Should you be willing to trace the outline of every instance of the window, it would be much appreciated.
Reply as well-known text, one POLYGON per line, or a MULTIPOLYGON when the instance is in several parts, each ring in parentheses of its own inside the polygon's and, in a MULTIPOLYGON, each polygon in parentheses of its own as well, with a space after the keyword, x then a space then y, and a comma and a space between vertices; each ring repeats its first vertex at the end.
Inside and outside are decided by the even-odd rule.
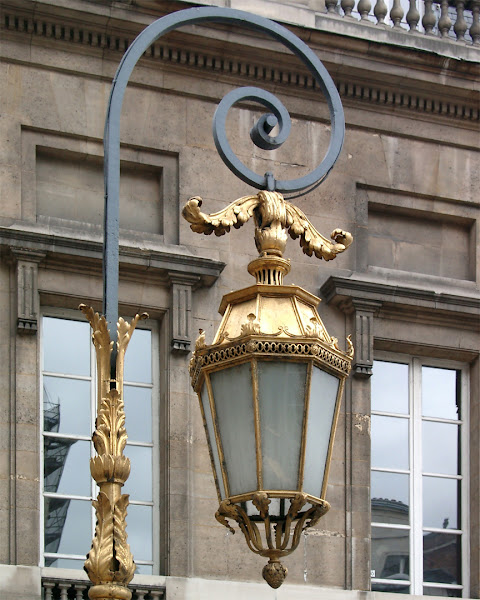
MULTIPOLYGON (((42 320, 42 372, 43 454, 43 554, 45 566, 65 568, 83 568, 85 557, 90 548, 95 524, 95 513, 91 505, 92 498, 97 496, 98 488, 90 475, 89 460, 95 454, 91 438, 94 427, 96 412, 95 355, 89 323, 45 315, 42 320)), ((137 564, 137 573, 152 574, 155 564, 153 537, 154 522, 158 498, 154 465, 158 464, 155 422, 152 416, 155 412, 157 394, 153 382, 159 380, 152 371, 152 353, 155 340, 151 330, 136 329, 126 353, 124 395, 128 442, 124 453, 131 459, 131 474, 123 489, 124 493, 130 494, 127 522, 128 541, 137 564)))
POLYGON ((372 590, 410 594, 460 597, 468 595, 466 573, 462 571, 462 557, 468 557, 466 529, 463 523, 466 511, 461 508, 467 497, 465 476, 467 472, 466 430, 465 423, 467 412, 466 375, 462 368, 450 365, 430 363, 414 358, 404 362, 374 361, 371 397, 372 404, 371 495, 372 528, 371 532, 372 554, 371 560, 372 590))

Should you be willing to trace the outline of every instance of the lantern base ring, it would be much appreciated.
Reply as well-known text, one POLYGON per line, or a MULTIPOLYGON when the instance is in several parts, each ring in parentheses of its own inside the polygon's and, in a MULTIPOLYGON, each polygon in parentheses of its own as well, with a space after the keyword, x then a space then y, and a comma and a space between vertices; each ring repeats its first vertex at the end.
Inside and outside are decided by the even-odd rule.
POLYGON ((264 578, 271 587, 278 588, 286 578, 287 570, 280 562, 280 558, 288 555, 296 549, 300 541, 301 533, 306 529, 315 525, 321 517, 329 510, 330 506, 326 500, 320 499, 301 492, 256 491, 252 493, 231 497, 222 501, 215 516, 218 521, 225 526, 233 533, 236 533, 229 523, 228 519, 236 521, 244 535, 248 546, 254 553, 269 558, 269 562, 264 568, 262 573, 264 578), (290 501, 290 506, 278 515, 269 513, 269 506, 274 498, 290 501), (258 513, 254 515, 247 514, 247 501, 251 501, 258 513))

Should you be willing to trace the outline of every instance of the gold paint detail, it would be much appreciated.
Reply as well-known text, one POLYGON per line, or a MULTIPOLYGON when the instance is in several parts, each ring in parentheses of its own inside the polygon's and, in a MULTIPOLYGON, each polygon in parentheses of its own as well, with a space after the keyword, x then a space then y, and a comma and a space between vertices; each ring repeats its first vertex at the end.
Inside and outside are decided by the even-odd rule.
POLYGON ((280 562, 280 558, 287 556, 297 548, 303 531, 317 523, 320 518, 329 510, 330 506, 328 502, 299 492, 280 492, 259 491, 239 497, 228 498, 221 502, 214 518, 233 533, 236 532, 227 520, 235 521, 244 535, 248 546, 254 553, 268 558, 269 562, 262 572, 264 578, 271 587, 276 588, 280 586, 285 579, 287 571, 280 562), (282 516, 272 517, 269 513, 269 506, 273 497, 282 498, 286 501, 290 500, 289 510, 282 516), (255 517, 249 516, 244 507, 246 501, 250 501, 259 513, 255 517), (265 530, 262 536, 261 527, 262 522, 265 530), (312 505, 302 512, 307 503, 312 505))
POLYGON ((347 345, 348 343, 347 355, 353 359, 354 355, 354 347, 351 334, 347 336, 347 345))
POLYGON ((127 540, 126 519, 129 496, 120 492, 130 473, 130 459, 123 454, 127 440, 123 395, 123 380, 125 353, 134 330, 139 321, 149 317, 146 313, 134 317, 130 324, 121 317, 117 324, 118 339, 115 372, 115 379, 111 379, 111 357, 113 346, 109 333, 106 319, 85 305, 80 305, 80 309, 84 313, 92 328, 92 340, 96 351, 98 388, 98 405, 95 430, 92 438, 97 455, 90 461, 91 474, 100 489, 97 499, 92 502, 96 512, 96 527, 91 549, 87 556, 84 567, 94 586, 89 589, 89 598, 101 600, 108 598, 119 600, 130 600, 132 594, 127 587, 133 576, 136 568, 127 540))
POLYGON ((191 229, 195 232, 209 235, 214 232, 216 236, 221 236, 230 231, 230 227, 239 228, 253 216, 255 221, 255 240, 256 246, 261 256, 276 256, 281 257, 285 248, 288 233, 294 239, 300 238, 300 244, 305 254, 326 260, 332 260, 351 245, 353 237, 350 233, 337 228, 331 233, 330 240, 319 233, 303 212, 298 208, 284 199, 279 192, 261 191, 256 195, 245 196, 233 202, 220 211, 209 215, 199 211, 203 200, 199 197, 193 197, 187 202, 182 211, 182 215, 190 224, 191 229))

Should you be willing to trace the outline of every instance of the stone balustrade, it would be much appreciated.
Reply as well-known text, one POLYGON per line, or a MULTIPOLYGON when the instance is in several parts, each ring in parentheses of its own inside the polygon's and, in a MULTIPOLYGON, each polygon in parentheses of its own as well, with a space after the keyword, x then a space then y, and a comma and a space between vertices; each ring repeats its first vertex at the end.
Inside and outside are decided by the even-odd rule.
POLYGON ((326 13, 339 19, 355 20, 366 25, 392 29, 416 35, 434 36, 465 44, 480 46, 480 24, 479 20, 480 6, 480 0, 325 0, 326 13))
MULTIPOLYGON (((83 579, 69 579, 50 576, 44 577, 42 579, 43 600, 88 600, 88 589, 91 584, 83 579)), ((132 593, 132 600, 165 600, 165 586, 157 586, 133 583, 128 586, 132 593)))

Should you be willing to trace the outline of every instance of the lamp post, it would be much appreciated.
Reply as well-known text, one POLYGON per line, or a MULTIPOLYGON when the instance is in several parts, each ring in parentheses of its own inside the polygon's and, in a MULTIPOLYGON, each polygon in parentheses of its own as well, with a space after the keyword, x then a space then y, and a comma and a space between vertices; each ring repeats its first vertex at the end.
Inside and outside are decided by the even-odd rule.
POLYGON ((94 539, 84 567, 93 585, 88 592, 91 599, 130 600, 128 586, 136 567, 127 542, 126 523, 128 496, 120 492, 130 472, 130 461, 123 453, 127 439, 123 401, 123 364, 128 343, 138 321, 147 315, 136 315, 130 324, 118 317, 120 117, 124 93, 133 68, 149 46, 166 33, 181 26, 212 22, 246 27, 267 34, 288 47, 309 69, 327 102, 331 123, 330 144, 323 160, 312 172, 294 180, 277 180, 271 171, 259 176, 244 165, 236 156, 227 141, 225 125, 229 108, 239 101, 256 101, 272 112, 262 116, 250 132, 252 141, 261 149, 275 150, 289 137, 290 117, 282 103, 270 93, 254 87, 244 87, 226 94, 215 112, 213 133, 217 150, 228 168, 245 182, 261 192, 238 199, 222 211, 209 216, 200 211, 201 198, 190 198, 182 213, 197 233, 223 235, 233 226, 237 228, 253 216, 256 224, 255 239, 260 256, 249 264, 249 272, 256 277, 256 284, 225 296, 220 309, 224 317, 212 345, 207 345, 201 331, 190 365, 193 386, 199 397, 220 505, 215 518, 231 529, 227 519, 237 521, 251 550, 270 559, 262 574, 272 587, 279 587, 287 574, 279 559, 296 549, 303 529, 316 523, 329 507, 325 494, 334 435, 344 381, 349 371, 354 350, 349 339, 347 352, 340 351, 336 338, 329 336, 316 310, 319 299, 301 288, 282 284, 291 266, 282 256, 288 233, 301 242, 304 252, 330 261, 352 243, 352 235, 337 228, 329 240, 321 235, 301 211, 281 195, 315 188, 325 179, 340 154, 344 135, 344 112, 334 83, 317 57, 296 35, 270 20, 230 8, 204 7, 175 12, 152 23, 134 40, 122 59, 112 84, 105 125, 105 228, 103 269, 104 287, 103 317, 84 304, 80 307, 91 324, 97 358, 98 410, 93 440, 97 454, 90 462, 91 473, 101 490, 94 504, 97 520, 94 539), (269 135, 278 124, 277 136, 269 135))

